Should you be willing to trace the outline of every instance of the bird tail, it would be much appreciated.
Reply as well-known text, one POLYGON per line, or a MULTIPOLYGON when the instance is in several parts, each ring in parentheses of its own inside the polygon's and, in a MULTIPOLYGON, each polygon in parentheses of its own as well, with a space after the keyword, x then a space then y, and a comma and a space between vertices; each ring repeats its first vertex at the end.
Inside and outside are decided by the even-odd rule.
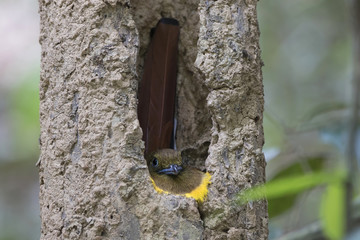
POLYGON ((140 84, 138 98, 138 116, 143 133, 143 139, 145 142, 145 156, 159 149, 168 148, 173 147, 174 141, 174 122, 175 104, 176 90, 177 68, 179 28, 179 24, 177 20, 170 18, 162 18, 157 24, 156 28, 152 32, 152 39, 145 59, 143 76, 140 84))

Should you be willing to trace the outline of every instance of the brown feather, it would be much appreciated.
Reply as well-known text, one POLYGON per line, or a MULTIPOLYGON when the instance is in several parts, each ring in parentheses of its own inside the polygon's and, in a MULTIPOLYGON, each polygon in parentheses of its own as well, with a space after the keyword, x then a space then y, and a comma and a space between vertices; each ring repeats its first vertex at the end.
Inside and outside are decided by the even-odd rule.
POLYGON ((145 142, 145 156, 159 149, 170 148, 174 125, 174 113, 175 107, 176 85, 177 69, 178 47, 179 27, 178 22, 174 19, 163 18, 158 23, 154 33, 145 60, 143 77, 140 86, 139 93, 138 116, 143 133, 143 139, 145 142))

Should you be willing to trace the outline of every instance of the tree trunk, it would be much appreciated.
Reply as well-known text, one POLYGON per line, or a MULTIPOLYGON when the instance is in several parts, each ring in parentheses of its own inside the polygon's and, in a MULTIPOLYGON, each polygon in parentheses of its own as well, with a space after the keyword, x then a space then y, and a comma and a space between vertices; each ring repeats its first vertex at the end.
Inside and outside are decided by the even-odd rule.
POLYGON ((41 239, 267 239, 267 206, 265 201, 254 202, 242 207, 232 202, 237 191, 265 182, 265 161, 261 150, 263 143, 262 117, 263 107, 263 92, 259 43, 259 32, 256 15, 256 1, 248 0, 240 1, 154 0, 146 1, 108 0, 82 1, 66 0, 50 1, 40 0, 42 61, 40 90, 41 156, 39 165, 40 177, 41 239), (143 154, 142 134, 137 117, 137 87, 141 75, 144 55, 149 42, 149 31, 161 17, 173 17, 180 21, 179 66, 177 96, 177 148, 183 151, 184 160, 207 170, 212 174, 208 197, 204 204, 179 196, 158 194, 152 187, 143 154))

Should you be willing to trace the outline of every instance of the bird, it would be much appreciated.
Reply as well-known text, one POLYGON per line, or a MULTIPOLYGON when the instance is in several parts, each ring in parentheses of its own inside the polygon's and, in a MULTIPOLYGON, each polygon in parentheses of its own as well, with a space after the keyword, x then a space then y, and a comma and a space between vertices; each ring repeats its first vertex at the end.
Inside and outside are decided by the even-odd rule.
POLYGON ((190 198, 193 198, 199 202, 203 202, 207 196, 208 192, 208 184, 210 184, 211 175, 207 172, 203 172, 195 168, 187 166, 183 166, 180 152, 170 149, 160 149, 149 156, 147 163, 153 185, 156 191, 160 193, 180 195, 190 198))
POLYGON ((138 97, 138 117, 143 133, 142 139, 145 143, 145 149, 144 154, 150 174, 150 178, 155 190, 159 193, 179 195, 194 199, 199 202, 203 202, 207 197, 211 176, 208 172, 203 172, 193 167, 183 165, 180 151, 175 150, 175 130, 174 120, 176 96, 177 71, 178 53, 178 44, 180 29, 179 22, 173 18, 161 18, 158 22, 155 28, 151 29, 151 41, 145 58, 142 79, 139 86, 138 97))

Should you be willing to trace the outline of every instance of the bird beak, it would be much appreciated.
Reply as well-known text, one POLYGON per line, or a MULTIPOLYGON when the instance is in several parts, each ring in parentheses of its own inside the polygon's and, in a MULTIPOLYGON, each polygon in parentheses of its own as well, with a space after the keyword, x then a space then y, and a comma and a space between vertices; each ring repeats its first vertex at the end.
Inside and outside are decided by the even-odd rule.
POLYGON ((175 164, 171 164, 169 168, 166 168, 158 171, 159 174, 176 175, 178 175, 181 171, 183 168, 180 166, 175 164))

